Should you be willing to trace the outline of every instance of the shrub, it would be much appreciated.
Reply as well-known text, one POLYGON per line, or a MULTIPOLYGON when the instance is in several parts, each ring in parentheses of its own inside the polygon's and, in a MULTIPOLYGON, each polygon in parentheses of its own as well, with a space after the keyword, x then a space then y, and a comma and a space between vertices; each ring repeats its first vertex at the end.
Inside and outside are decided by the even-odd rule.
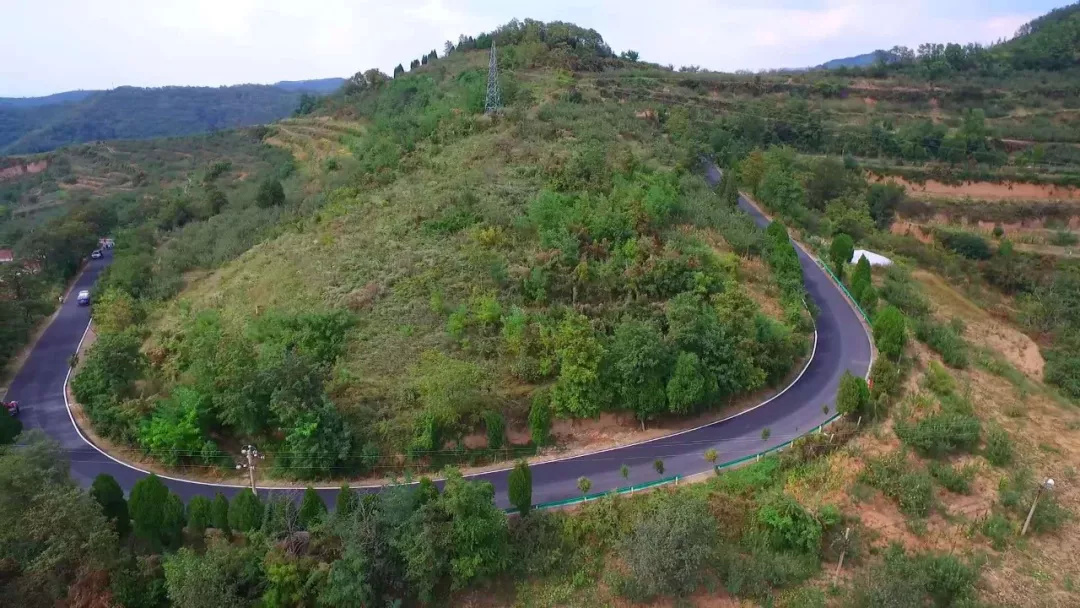
POLYGON ((1058 231, 1049 239, 1050 244, 1055 246, 1070 247, 1077 245, 1080 241, 1080 237, 1073 233, 1068 231, 1058 231))
MULTIPOLYGON (((901 356, 907 341, 906 324, 903 314, 894 306, 888 306, 876 314, 873 321, 873 334, 876 346, 882 354, 890 358, 897 359, 901 356)), ((872 286, 867 289, 873 290, 872 286)))
POLYGON ((895 432, 902 442, 914 448, 921 454, 936 457, 958 451, 973 451, 980 441, 981 423, 977 417, 953 411, 945 411, 919 419, 913 423, 907 421, 896 421, 895 432))
POLYGON ((488 446, 489 449, 497 450, 501 448, 505 441, 505 422, 503 416, 499 413, 495 411, 489 411, 484 413, 484 420, 486 431, 488 446))
POLYGON ((1003 467, 1009 465, 1013 459, 1013 449, 1011 439, 1007 431, 1000 427, 995 426, 988 432, 986 440, 985 456, 992 466, 1003 467))
POLYGON ((821 523, 796 500, 786 493, 779 493, 772 497, 759 507, 754 520, 766 530, 770 544, 777 550, 793 550, 816 554, 819 550, 823 531, 821 523))
POLYGON ((976 471, 975 467, 970 464, 958 469, 948 464, 936 462, 930 462, 929 467, 930 473, 943 487, 951 492, 962 494, 969 494, 971 490, 971 482, 973 481, 976 471))
POLYGON ((900 544, 892 544, 886 552, 883 562, 871 570, 864 581, 855 584, 852 600, 849 605, 858 608, 919 608, 930 605, 939 607, 969 605, 979 578, 979 563, 963 563, 952 555, 926 553, 909 557, 900 544))
POLYGON ((542 446, 547 444, 549 439, 551 420, 550 395, 546 389, 540 389, 534 393, 528 419, 531 437, 534 444, 538 446, 542 446))
POLYGON ((924 380, 925 387, 938 395, 943 396, 952 394, 955 389, 955 381, 951 374, 937 361, 931 361, 928 367, 924 380))
POLYGON ((892 397, 897 396, 902 388, 900 371, 894 363, 888 359, 881 357, 877 357, 871 369, 871 397, 875 399, 879 399, 883 396, 887 396, 892 397))
POLYGON ((745 553, 728 548, 721 552, 718 567, 728 592, 734 595, 764 599, 772 596, 775 589, 796 585, 808 579, 820 570, 819 557, 814 554, 794 552, 776 551, 766 547, 753 547, 745 553))
POLYGON ((855 416, 866 414, 870 398, 869 390, 865 380, 853 375, 846 370, 840 380, 836 401, 836 411, 842 414, 855 416))
POLYGON ((915 333, 917 338, 925 343, 936 352, 941 355, 946 364, 952 367, 960 369, 966 368, 969 363, 968 354, 970 347, 960 335, 956 328, 950 325, 942 324, 928 318, 921 318, 915 324, 915 333))
POLYGON ((271 177, 261 182, 255 200, 257 206, 261 208, 267 208, 281 206, 285 201, 285 194, 281 182, 275 178, 271 177))
POLYGON ((522 460, 515 464, 509 475, 507 483, 508 489, 508 497, 510 502, 518 511, 523 516, 528 515, 532 505, 532 481, 531 472, 526 461, 522 460))
POLYGON ((989 517, 984 520, 980 526, 980 530, 983 535, 989 538, 994 549, 1000 551, 1004 550, 1007 546, 1008 540, 1015 534, 1013 524, 1007 517, 1000 513, 995 512, 989 517))
POLYGON ((830 246, 829 255, 835 269, 838 277, 842 277, 845 266, 850 263, 851 258, 854 253, 854 244, 852 238, 846 234, 838 234, 833 240, 830 246))
POLYGON ((656 507, 657 511, 652 517, 644 517, 622 544, 620 554, 627 568, 627 576, 620 581, 621 592, 636 600, 643 600, 659 595, 687 595, 695 590, 712 555, 717 535, 716 523, 705 501, 689 493, 672 493, 665 496, 656 507))
POLYGON ((938 234, 939 241, 947 248, 967 258, 977 260, 985 260, 990 258, 992 254, 989 244, 984 238, 976 234, 962 231, 943 231, 938 234))
POLYGON ((915 517, 924 517, 929 514, 933 501, 933 489, 931 476, 924 471, 914 470, 907 462, 904 452, 898 451, 891 454, 868 460, 866 468, 860 478, 869 485, 878 489, 897 502, 902 512, 915 517))

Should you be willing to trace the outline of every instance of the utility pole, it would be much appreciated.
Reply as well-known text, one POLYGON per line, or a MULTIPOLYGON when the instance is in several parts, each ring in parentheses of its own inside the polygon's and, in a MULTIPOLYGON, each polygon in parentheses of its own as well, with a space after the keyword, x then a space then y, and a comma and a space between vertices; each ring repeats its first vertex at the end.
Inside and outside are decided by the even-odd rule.
POLYGON ((1043 491, 1053 491, 1055 483, 1052 478, 1049 478, 1040 485, 1035 498, 1031 506, 1020 534, 1021 536, 1025 535, 1028 529, 1040 497, 1043 491))
POLYGON ((264 458, 264 455, 259 452, 255 446, 248 444, 240 452, 245 458, 246 462, 238 463, 235 469, 240 470, 246 468, 249 473, 249 480, 252 491, 257 495, 257 491, 255 479, 256 467, 256 462, 264 458))
POLYGON ((493 39, 490 51, 489 68, 485 106, 485 114, 489 115, 498 112, 501 108, 501 97, 498 79, 498 72, 495 41, 493 39))

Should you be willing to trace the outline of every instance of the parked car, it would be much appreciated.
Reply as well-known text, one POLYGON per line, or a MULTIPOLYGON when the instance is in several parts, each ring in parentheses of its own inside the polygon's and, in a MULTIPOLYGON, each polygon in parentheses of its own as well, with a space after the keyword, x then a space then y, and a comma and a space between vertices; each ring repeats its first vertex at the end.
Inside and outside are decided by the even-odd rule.
POLYGON ((77 295, 77 302, 79 306, 86 306, 90 304, 90 294, 89 290, 80 290, 77 295))
POLYGON ((90 256, 93 259, 98 259, 102 258, 103 255, 101 250, 100 249, 96 249, 94 250, 93 250, 90 256))
POLYGON ((11 401, 3 402, 3 406, 7 413, 11 416, 17 416, 19 413, 19 405, 17 401, 11 401))

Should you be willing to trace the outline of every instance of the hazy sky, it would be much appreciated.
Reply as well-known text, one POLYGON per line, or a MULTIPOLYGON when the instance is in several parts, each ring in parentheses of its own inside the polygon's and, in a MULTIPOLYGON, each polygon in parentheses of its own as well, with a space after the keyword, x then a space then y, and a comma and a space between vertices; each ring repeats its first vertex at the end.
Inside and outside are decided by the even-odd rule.
POLYGON ((388 72, 435 47, 441 54, 444 40, 489 30, 515 17, 569 21, 598 30, 615 51, 636 49, 644 60, 678 66, 692 64, 718 70, 800 67, 900 44, 913 47, 922 42, 987 42, 1012 35, 1020 24, 1070 0, 669 0, 644 2, 640 0, 383 0, 71 0, 0 0, 0 96, 33 96, 74 89, 98 89, 118 86, 215 85, 344 76, 375 66, 388 72))

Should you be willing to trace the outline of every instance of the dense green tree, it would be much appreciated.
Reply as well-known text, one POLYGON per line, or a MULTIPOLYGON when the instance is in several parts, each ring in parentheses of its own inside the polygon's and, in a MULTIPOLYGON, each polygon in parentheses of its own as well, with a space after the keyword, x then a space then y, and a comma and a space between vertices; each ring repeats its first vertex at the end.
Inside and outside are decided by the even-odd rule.
POLYGON ((600 413, 601 405, 600 366, 606 352, 585 315, 573 314, 567 316, 559 325, 555 335, 555 349, 559 364, 559 377, 551 392, 551 405, 556 412, 578 418, 593 417, 600 413))
POLYGON ((234 496, 229 507, 229 525, 232 530, 245 533, 256 529, 261 525, 264 515, 264 508, 263 504, 256 494, 249 488, 244 488, 234 496))
POLYGON ((15 440, 23 430, 23 426, 19 418, 10 415, 5 411, 0 411, 0 446, 14 442, 15 440))
POLYGON ((551 424, 551 415, 550 392, 545 389, 538 389, 533 396, 528 419, 531 439, 535 445, 540 446, 547 445, 549 439, 551 424))
POLYGON ((609 381, 620 405, 634 412, 644 428, 645 421, 667 410, 666 381, 671 364, 669 351, 659 328, 654 324, 626 318, 617 326, 608 351, 609 362, 608 366, 612 375, 609 381))
POLYGON ((872 281, 871 266, 865 255, 860 257, 856 264, 856 268, 851 277, 851 293, 857 300, 861 297, 864 289, 872 285, 872 281))
POLYGON ((195 533, 201 535, 207 527, 211 527, 213 523, 213 505, 211 500, 203 496, 195 496, 189 501, 187 509, 188 513, 188 527, 195 533))
POLYGON ((111 476, 105 473, 97 475, 92 484, 90 494, 101 507, 103 513, 111 522, 118 535, 121 539, 127 536, 131 529, 131 523, 129 518, 127 501, 122 490, 116 480, 111 476))
POLYGON ((280 206, 285 203, 285 194, 281 182, 275 178, 271 177, 261 182, 255 200, 257 206, 261 208, 268 208, 280 206))
POLYGON ((672 412, 680 414, 690 413, 703 400, 707 393, 707 382, 704 376, 700 359, 695 353, 683 351, 678 354, 671 377, 668 381, 666 389, 668 405, 672 412))
POLYGON ((229 504, 228 500, 222 493, 218 492, 215 495, 211 508, 211 525, 215 528, 221 531, 227 537, 231 535, 231 529, 229 514, 229 504))
POLYGON ((688 595, 694 591, 701 581, 707 565, 712 558, 717 536, 717 527, 705 501, 686 493, 672 493, 661 499, 657 516, 643 518, 621 544, 619 553, 627 569, 626 576, 618 580, 621 591, 636 600, 643 600, 660 595, 688 595))
POLYGON ((205 187, 204 205, 208 216, 212 216, 217 215, 223 211, 228 204, 228 199, 225 193, 219 187, 214 184, 210 184, 205 187))
POLYGON ((726 169, 721 184, 721 200, 725 203, 733 207, 737 206, 738 202, 739 194, 737 178, 737 174, 735 169, 726 169))
POLYGON ((905 197, 905 190, 903 186, 890 181, 884 184, 871 184, 867 192, 866 197, 870 214, 879 230, 887 230, 892 224, 897 207, 902 203, 905 197))
POLYGON ((873 324, 873 332, 875 343, 878 349, 884 356, 898 360, 903 353, 907 340, 907 334, 905 316, 894 306, 887 306, 875 316, 873 324))
POLYGON ((827 156, 822 158, 815 163, 806 183, 806 200, 809 207, 823 211, 829 202, 842 196, 850 187, 851 177, 841 161, 834 157, 827 156))
POLYGON ((502 448, 505 441, 505 421, 502 415, 498 411, 488 410, 483 416, 489 449, 498 449, 502 448))
POLYGON ((343 482, 336 497, 335 508, 335 515, 344 518, 351 516, 355 511, 359 504, 359 497, 356 492, 351 489, 347 482, 343 482))
POLYGON ((164 560, 164 572, 170 605, 180 608, 233 608, 247 604, 245 600, 245 586, 262 581, 256 580, 262 575, 255 548, 235 548, 223 543, 214 543, 202 554, 186 547, 164 560))
POLYGON ((174 493, 170 493, 163 508, 162 519, 162 543, 167 547, 174 549, 178 548, 183 542, 183 531, 187 520, 185 507, 179 496, 174 493))
POLYGON ((99 409, 108 400, 124 396, 129 392, 132 382, 138 378, 144 366, 144 358, 140 351, 142 340, 131 330, 118 333, 106 333, 99 335, 85 357, 82 369, 72 382, 72 390, 75 396, 88 409, 92 420, 95 414, 95 408, 99 409))
POLYGON ((398 78, 399 76, 404 75, 405 71, 404 67, 400 63, 393 69, 393 77, 398 78))
POLYGON ((519 514, 523 516, 528 515, 532 505, 532 477, 527 461, 519 460, 509 474, 507 483, 508 487, 508 497, 511 504, 518 510, 519 514))
POLYGON ((833 238, 829 251, 829 256, 838 277, 842 279, 844 274, 844 269, 854 255, 854 243, 850 236, 843 234, 839 234, 833 238))
POLYGON ((167 464, 176 465, 186 455, 198 454, 206 443, 203 427, 203 419, 206 415, 210 401, 208 397, 193 388, 181 386, 176 389, 168 399, 161 400, 149 419, 145 419, 139 430, 139 443, 167 464))
POLYGON ((112 560, 116 550, 116 534, 93 497, 79 489, 69 480, 67 464, 59 445, 36 429, 22 434, 19 448, 0 447, 0 541, 0 563, 4 564, 4 582, 0 584, 0 604, 16 606, 58 605, 69 600, 68 589, 81 574, 99 569, 112 560))
POLYGON ((169 532, 166 528, 166 506, 169 501, 170 494, 168 489, 157 475, 151 474, 138 480, 131 489, 128 505, 135 535, 153 547, 160 547, 162 543, 168 536, 169 532))
POLYGON ((313 487, 309 486, 305 489, 299 512, 299 523, 304 529, 309 530, 315 525, 323 520, 326 515, 327 511, 326 507, 318 493, 313 487))
POLYGON ((841 378, 836 399, 836 411, 841 414, 859 416, 866 414, 866 409, 870 401, 870 394, 866 381, 862 378, 852 375, 849 371, 845 371, 841 378))
POLYGON ((494 504, 494 490, 490 483, 466 481, 455 469, 447 469, 443 493, 423 503, 411 516, 407 525, 409 531, 402 539, 400 547, 404 557, 406 577, 421 601, 429 601, 435 588, 444 577, 449 577, 452 588, 459 589, 472 582, 489 578, 501 572, 507 566, 508 550, 508 529, 505 515, 494 504))

